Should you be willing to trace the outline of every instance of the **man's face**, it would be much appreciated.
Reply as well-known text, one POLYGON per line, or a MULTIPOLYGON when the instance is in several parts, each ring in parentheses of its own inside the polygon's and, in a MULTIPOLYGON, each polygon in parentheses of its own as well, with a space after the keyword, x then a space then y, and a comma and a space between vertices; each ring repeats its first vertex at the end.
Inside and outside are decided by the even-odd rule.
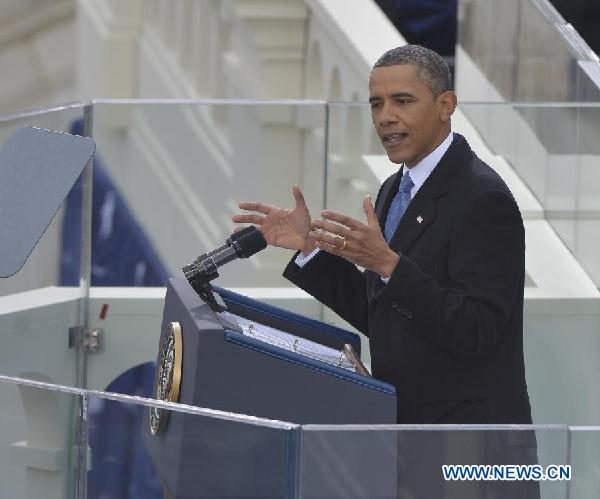
POLYGON ((371 111, 374 126, 390 160, 395 163, 405 163, 409 168, 414 166, 437 147, 444 139, 449 131, 449 120, 456 104, 456 98, 453 92, 445 92, 436 98, 427 84, 420 79, 417 66, 408 64, 374 68, 369 81, 371 111))

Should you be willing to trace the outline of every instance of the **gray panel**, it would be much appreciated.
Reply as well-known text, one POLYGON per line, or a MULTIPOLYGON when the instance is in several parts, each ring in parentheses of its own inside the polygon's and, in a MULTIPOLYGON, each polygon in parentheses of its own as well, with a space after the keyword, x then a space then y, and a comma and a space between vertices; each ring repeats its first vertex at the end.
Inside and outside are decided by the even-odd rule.
POLYGON ((9 277, 16 273, 23 265, 48 226, 77 179, 93 156, 95 149, 95 144, 91 139, 37 128, 28 127, 17 130, 8 139, 0 151, 0 242, 0 277, 9 277))
POLYGON ((146 425, 142 432, 142 438, 162 482, 172 497, 179 499, 248 498, 283 498, 293 486, 293 456, 294 446, 289 433, 296 431, 257 426, 240 422, 203 416, 172 412, 166 432, 155 437, 150 436, 146 425))
POLYGON ((382 499, 396 499, 397 493, 398 449, 396 443, 396 432, 392 430, 378 430, 363 426, 357 430, 339 429, 321 429, 310 427, 302 431, 302 456, 299 479, 302 499, 348 499, 357 498, 382 499))
POLYGON ((439 430, 407 430, 398 432, 398 497, 409 497, 415 499, 428 499, 432 498, 445 499, 540 499, 539 482, 531 480, 452 480, 446 481, 443 476, 442 467, 449 464, 516 465, 534 465, 538 463, 536 437, 533 431, 507 431, 489 429, 460 431, 458 426, 447 426, 445 430, 438 426, 439 430))

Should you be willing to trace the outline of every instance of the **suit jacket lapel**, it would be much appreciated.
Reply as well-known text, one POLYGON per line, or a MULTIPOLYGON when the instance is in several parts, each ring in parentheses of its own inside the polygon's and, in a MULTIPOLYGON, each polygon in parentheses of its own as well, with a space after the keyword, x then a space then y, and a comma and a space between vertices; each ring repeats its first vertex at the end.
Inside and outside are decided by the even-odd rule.
POLYGON ((425 183, 419 190, 407 208, 390 242, 390 247, 395 250, 402 252, 406 252, 412 245, 426 228, 432 223, 435 218, 435 203, 433 197, 421 192, 425 185, 425 183))
MULTIPOLYGON (((435 220, 436 208, 435 200, 450 190, 455 178, 472 153, 465 139, 459 134, 455 134, 451 146, 419 190, 407 208, 390 242, 390 248, 400 252, 405 252, 409 249, 428 226, 435 220)), ((386 206, 387 210, 382 212, 387 216, 387 211, 395 194, 395 190, 386 206)), ((383 217, 383 226, 386 222, 383 217)))

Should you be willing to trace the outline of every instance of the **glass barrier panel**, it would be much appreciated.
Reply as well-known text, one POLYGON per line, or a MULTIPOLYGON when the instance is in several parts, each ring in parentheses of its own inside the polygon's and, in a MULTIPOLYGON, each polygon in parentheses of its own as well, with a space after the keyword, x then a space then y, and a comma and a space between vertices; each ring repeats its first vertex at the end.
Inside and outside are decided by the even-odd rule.
POLYGON ((19 499, 64 499, 76 497, 75 493, 78 465, 78 452, 77 441, 74 437, 78 428, 80 395, 76 393, 69 393, 47 384, 48 378, 41 373, 28 372, 27 377, 40 383, 40 386, 33 386, 24 380, 8 380, 3 375, 0 380, 0 497, 19 499))
POLYGON ((542 215, 595 284, 600 286, 600 264, 598 258, 598 201, 599 197, 597 164, 600 152, 596 138, 600 114, 600 104, 487 104, 464 103, 459 106, 458 131, 474 128, 484 144, 474 151, 487 161, 506 162, 521 183, 539 203, 542 211, 525 218, 538 218, 542 215), (482 155, 487 148, 496 157, 487 159, 482 155))
MULTIPOLYGON (((340 212, 359 220, 366 221, 362 203, 363 197, 370 193, 374 202, 382 181, 398 169, 381 156, 384 150, 373 128, 369 104, 362 102, 328 103, 326 198, 326 209, 340 212)), ((370 369, 371 360, 367 338, 329 309, 323 308, 323 318, 332 323, 360 334, 362 349, 361 358, 370 369)))
MULTIPOLYGON (((90 327, 102 329, 106 340, 98 354, 88 358, 88 388, 131 394, 146 394, 154 372, 151 364, 156 360, 167 278, 183 276, 182 267, 201 255, 223 245, 236 226, 231 219, 232 215, 243 212, 237 207, 241 201, 256 201, 283 207, 294 207, 292 185, 297 183, 302 189, 308 205, 315 214, 323 207, 325 122, 325 106, 320 103, 207 101, 176 101, 104 102, 94 103, 93 137, 97 144, 94 170, 90 327), (117 381, 126 371, 139 381, 117 381)), ((248 259, 233 261, 220 268, 214 284, 315 319, 322 318, 322 306, 282 277, 282 272, 294 252, 270 247, 248 259)))
MULTIPOLYGON (((257 201, 283 207, 293 207, 292 185, 296 183, 302 188, 308 205, 317 213, 323 202, 325 106, 321 104, 296 104, 243 101, 237 102, 189 102, 180 103, 94 103, 93 139, 99 144, 96 159, 98 182, 94 194, 94 209, 111 216, 95 217, 92 286, 163 286, 168 276, 182 275, 181 268, 199 255, 221 246, 236 226, 230 218, 239 211, 238 202, 257 201), (113 240, 129 229, 130 234, 125 245, 113 248, 113 240)), ((281 274, 292 252, 269 248, 245 262, 235 261, 220 269, 217 285, 228 287, 291 287, 281 274)))
POLYGON ((365 215, 362 206, 362 198, 367 194, 371 194, 373 201, 383 180, 399 169, 390 163, 371 165, 372 155, 379 156, 385 152, 373 127, 369 105, 363 102, 341 103, 328 103, 329 117, 328 126, 327 175, 327 210, 343 210, 347 215, 364 220, 365 215))
POLYGON ((188 497, 204 498, 225 497, 270 498, 294 497, 295 483, 295 425, 173 404, 162 404, 137 398, 115 397, 110 399, 99 394, 90 398, 89 413, 89 441, 92 464, 87 474, 87 498, 92 499, 188 497), (156 411, 156 419, 152 420, 151 411, 156 411))
POLYGON ((566 473, 568 469, 568 432, 566 427, 470 426, 425 425, 421 426, 332 426, 304 425, 302 429, 302 454, 300 470, 300 498, 390 498, 483 499, 499 497, 514 497, 532 499, 567 499, 568 480, 545 480, 556 471, 566 473))
MULTIPOLYGON (((597 254, 596 201, 599 196, 595 167, 600 151, 595 137, 600 110, 600 104, 551 104, 471 103, 460 103, 452 119, 453 130, 464 135, 474 152, 501 175, 517 199, 525 220, 545 218, 596 284, 600 286, 600 271, 597 254)), ((330 103, 329 108, 329 137, 327 181, 327 209, 340 210, 359 219, 365 218, 360 202, 366 193, 376 194, 382 182, 399 168, 388 160, 370 122, 370 112, 367 104, 343 103, 330 103), (361 130, 350 133, 348 123, 361 130)))
MULTIPOLYGON (((535 423, 545 424, 562 423, 580 425, 596 424, 600 416, 600 397, 595 387, 600 381, 596 365, 600 344, 597 333, 600 314, 599 214, 600 184, 597 170, 599 155, 597 140, 600 106, 591 103, 523 104, 499 103, 460 103, 452 118, 452 130, 464 136, 475 154, 499 174, 510 189, 521 211, 525 230, 524 344, 526 375, 535 423), (590 407, 589 411, 577 410, 581 406, 590 407)), ((373 129, 368 103, 330 103, 328 125, 327 208, 366 221, 361 201, 368 192, 374 198, 386 178, 398 171, 399 166, 390 162, 373 129)), ((332 311, 324 310, 325 317, 347 327, 332 311)), ((369 363, 368 344, 363 342, 363 358, 369 363)))
MULTIPOLYGON (((75 351, 69 349, 69 328, 78 325, 78 311, 80 291, 79 273, 79 261, 81 242, 81 182, 77 181, 21 269, 9 278, 0 278, 0 374, 27 378, 28 373, 37 373, 50 382, 70 386, 76 386, 75 351)), ((23 127, 35 127, 81 135, 83 131, 83 105, 75 105, 48 110, 42 110, 20 115, 0 117, 0 143, 4 144, 12 133, 23 127)))
POLYGON ((569 499, 584 499, 590 497, 597 493, 600 487, 600 426, 592 426, 588 427, 573 427, 569 428, 570 432, 570 461, 572 464, 572 479, 569 484, 569 499))

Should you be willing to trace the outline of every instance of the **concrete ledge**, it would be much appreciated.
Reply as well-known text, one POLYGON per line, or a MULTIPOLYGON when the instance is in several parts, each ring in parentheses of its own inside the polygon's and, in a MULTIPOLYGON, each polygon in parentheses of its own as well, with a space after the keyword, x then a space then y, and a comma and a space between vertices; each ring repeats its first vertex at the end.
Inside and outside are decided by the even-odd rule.
POLYGON ((51 449, 36 447, 29 445, 27 441, 21 441, 11 444, 10 449, 10 462, 15 465, 57 473, 63 471, 63 465, 65 457, 63 449, 51 449))

